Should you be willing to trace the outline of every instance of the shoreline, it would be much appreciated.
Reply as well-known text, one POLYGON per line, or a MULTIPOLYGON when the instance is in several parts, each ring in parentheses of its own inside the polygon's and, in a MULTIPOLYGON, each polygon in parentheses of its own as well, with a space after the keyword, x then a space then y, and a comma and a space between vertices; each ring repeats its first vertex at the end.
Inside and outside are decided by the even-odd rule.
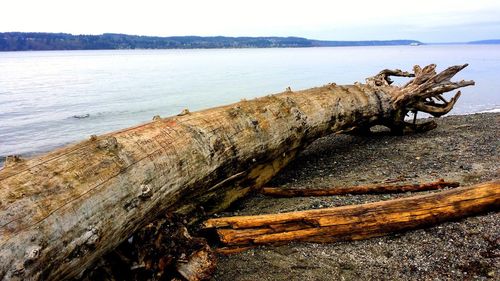
POLYGON ((473 44, 465 42, 460 42, 458 43, 425 43, 417 46, 411 45, 403 45, 405 44, 397 45, 348 45, 326 46, 290 46, 256 47, 204 47, 182 48, 127 48, 105 49, 64 49, 42 50, 31 49, 29 50, 0 50, 0 53, 15 53, 38 52, 51 52, 74 51, 158 51, 175 50, 179 51, 186 50, 231 50, 254 49, 304 49, 327 48, 338 48, 375 47, 412 47, 439 46, 491 46, 500 45, 500 43, 494 44, 473 44))
MULTIPOLYGON (((24 159, 24 158, 29 159, 35 157, 37 157, 68 145, 70 145, 73 143, 77 143, 81 141, 83 141, 83 139, 74 142, 66 143, 65 144, 58 147, 48 150, 35 150, 28 153, 16 154, 9 154, 11 155, 15 155, 19 156, 24 159)), ((500 113, 500 108, 499 106, 495 106, 491 109, 490 109, 478 112, 454 115, 453 112, 442 118, 446 118, 452 116, 464 116, 480 114, 496 114, 500 113)), ((5 161, 7 156, 10 156, 8 155, 0 155, 0 170, 4 168, 5 161)), ((416 119, 420 120, 424 120, 430 117, 421 117, 416 119)))

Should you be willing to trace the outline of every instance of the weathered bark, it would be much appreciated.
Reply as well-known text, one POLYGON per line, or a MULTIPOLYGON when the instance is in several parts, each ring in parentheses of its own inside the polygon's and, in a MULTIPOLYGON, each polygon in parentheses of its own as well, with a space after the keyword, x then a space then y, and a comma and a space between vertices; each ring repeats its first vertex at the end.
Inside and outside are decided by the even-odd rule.
POLYGON ((434 190, 441 189, 447 187, 459 187, 459 182, 447 182, 441 179, 430 183, 414 184, 392 185, 383 184, 365 185, 346 187, 322 188, 321 189, 315 188, 287 188, 263 187, 260 192, 265 195, 276 197, 295 197, 318 196, 347 195, 345 194, 375 194, 401 192, 412 192, 434 190))
POLYGON ((228 217, 209 219, 204 224, 206 228, 216 228, 221 241, 227 246, 240 246, 279 243, 294 241, 325 242, 331 242, 343 240, 357 240, 380 236, 396 231, 413 229, 475 214, 489 210, 497 210, 500 206, 500 181, 494 181, 473 186, 418 196, 358 205, 286 213, 251 216, 228 217))
POLYGON ((191 214, 193 219, 200 213, 210 213, 224 208, 253 189, 260 187, 295 157, 298 152, 315 139, 328 134, 364 130, 374 125, 382 124, 388 126, 396 133, 429 129, 435 125, 410 124, 403 122, 407 111, 420 110, 442 113, 448 110, 449 104, 441 105, 428 100, 450 90, 473 84, 473 81, 450 82, 450 78, 465 66, 451 67, 439 74, 434 73, 434 65, 422 69, 415 67, 416 76, 406 87, 395 87, 390 85, 387 75, 398 74, 412 76, 400 71, 384 72, 367 80, 367 84, 340 86, 333 84, 296 92, 289 90, 280 94, 192 113, 186 110, 178 116, 166 118, 154 118, 153 122, 100 136, 93 136, 88 140, 28 161, 13 157, 0 173, 0 279, 32 279, 57 280, 78 275, 98 258, 118 245, 138 229, 165 212, 191 214))

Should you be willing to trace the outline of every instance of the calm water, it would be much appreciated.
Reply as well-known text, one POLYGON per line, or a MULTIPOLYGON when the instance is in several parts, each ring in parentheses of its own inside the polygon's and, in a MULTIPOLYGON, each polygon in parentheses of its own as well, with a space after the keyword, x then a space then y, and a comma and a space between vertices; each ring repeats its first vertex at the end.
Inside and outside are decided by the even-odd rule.
POLYGON ((154 115, 169 116, 188 108, 192 111, 278 92, 289 86, 296 90, 325 84, 330 82, 349 83, 360 81, 384 68, 399 68, 410 71, 414 64, 437 63, 439 69, 455 64, 470 63, 469 67, 458 75, 457 79, 474 79, 477 86, 464 89, 462 97, 454 109, 453 114, 464 114, 500 108, 500 45, 486 46, 453 46, 348 47, 326 48, 270 49, 173 50, 80 51, 20 52, 0 53, 0 163, 4 156, 13 154, 30 155, 47 151, 65 144, 87 138, 92 134, 99 134, 151 120, 154 115), (77 119, 72 116, 87 114, 89 118, 77 119))

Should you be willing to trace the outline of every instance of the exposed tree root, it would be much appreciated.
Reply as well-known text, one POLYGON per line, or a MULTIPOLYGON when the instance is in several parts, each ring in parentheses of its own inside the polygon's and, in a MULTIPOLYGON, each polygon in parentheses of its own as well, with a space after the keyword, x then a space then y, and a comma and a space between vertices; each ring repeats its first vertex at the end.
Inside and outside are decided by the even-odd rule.
POLYGON ((404 72, 400 70, 384 70, 372 77, 366 79, 367 84, 380 87, 389 86, 393 83, 389 76, 411 77, 415 77, 402 87, 396 87, 391 101, 396 109, 389 120, 384 124, 390 128, 393 133, 398 134, 416 133, 423 132, 436 128, 436 123, 432 121, 423 124, 409 123, 404 120, 408 113, 412 112, 416 115, 418 111, 427 113, 435 117, 439 117, 446 114, 451 111, 461 94, 459 90, 449 102, 442 95, 442 94, 459 88, 474 85, 474 81, 470 80, 464 80, 457 82, 451 82, 450 79, 457 73, 464 68, 468 66, 468 64, 453 66, 437 74, 435 70, 436 66, 434 63, 423 68, 417 65, 414 68, 414 73, 404 72))

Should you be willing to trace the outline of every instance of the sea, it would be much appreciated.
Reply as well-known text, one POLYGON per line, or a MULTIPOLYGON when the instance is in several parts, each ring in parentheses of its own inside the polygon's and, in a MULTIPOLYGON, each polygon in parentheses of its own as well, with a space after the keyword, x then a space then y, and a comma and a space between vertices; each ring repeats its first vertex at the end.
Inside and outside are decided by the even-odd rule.
MULTIPOLYGON (((194 111, 280 92, 289 87, 294 91, 334 82, 338 84, 351 84, 373 75, 386 68, 412 69, 413 65, 437 64, 439 71, 451 65, 469 63, 468 67, 458 74, 455 79, 474 79, 477 85, 462 90, 462 95, 451 114, 471 114, 479 112, 500 111, 500 45, 423 45, 417 46, 324 47, 320 48, 226 49, 156 50, 44 51, 22 52, 0 52, 0 167, 7 155, 32 156, 97 135, 149 121, 156 115, 164 117, 179 113, 185 108, 194 111)), ((404 83, 406 79, 398 79, 396 83, 404 83)))

